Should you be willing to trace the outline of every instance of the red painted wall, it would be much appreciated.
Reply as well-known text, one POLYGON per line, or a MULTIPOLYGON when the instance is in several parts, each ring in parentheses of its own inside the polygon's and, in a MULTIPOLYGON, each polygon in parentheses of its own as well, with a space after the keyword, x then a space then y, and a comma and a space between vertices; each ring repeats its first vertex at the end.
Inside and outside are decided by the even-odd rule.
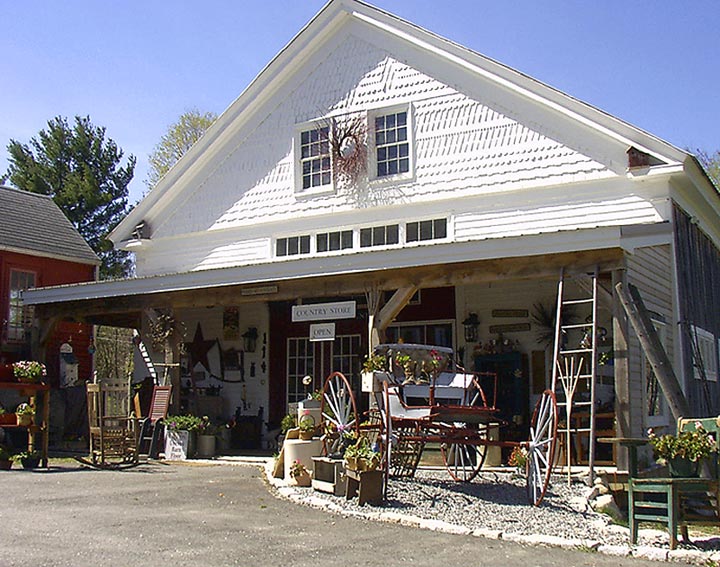
MULTIPOLYGON (((4 322, 8 318, 9 302, 10 274, 12 269, 36 273, 36 286, 41 287, 92 281, 95 279, 95 266, 49 258, 4 251, 0 251, 0 321, 4 322)), ((71 339, 74 351, 79 360, 80 378, 90 377, 91 369, 91 358, 88 352, 93 326, 83 324, 62 322, 47 344, 48 379, 51 384, 57 385, 59 381, 59 346, 71 339)), ((6 343, 4 331, 0 345, 0 361, 13 362, 21 356, 17 343, 6 343)))

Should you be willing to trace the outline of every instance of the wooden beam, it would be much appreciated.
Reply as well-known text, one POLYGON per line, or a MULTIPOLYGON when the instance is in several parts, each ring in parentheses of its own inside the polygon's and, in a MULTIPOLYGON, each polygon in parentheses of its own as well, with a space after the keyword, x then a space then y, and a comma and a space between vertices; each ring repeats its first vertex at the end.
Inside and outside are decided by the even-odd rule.
POLYGON ((629 283, 626 290, 622 282, 616 285, 617 293, 630 322, 636 333, 668 403, 670 409, 676 421, 682 417, 690 417, 690 408, 662 344, 654 327, 637 288, 629 283))
POLYGON ((419 287, 415 285, 409 285, 396 290, 394 294, 382 308, 379 313, 375 321, 374 327, 379 333, 383 333, 388 326, 400 312, 408 303, 419 287))

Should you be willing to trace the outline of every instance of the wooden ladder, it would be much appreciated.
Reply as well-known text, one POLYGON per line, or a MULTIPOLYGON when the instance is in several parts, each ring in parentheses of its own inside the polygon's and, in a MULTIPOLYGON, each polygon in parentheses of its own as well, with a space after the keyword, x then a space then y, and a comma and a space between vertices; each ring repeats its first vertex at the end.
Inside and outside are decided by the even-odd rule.
POLYGON ((562 427, 558 429, 564 436, 568 483, 571 479, 570 471, 573 442, 581 443, 581 437, 588 436, 588 461, 591 485, 594 480, 596 413, 596 392, 598 327, 597 323, 598 303, 598 271, 596 267, 593 273, 569 276, 561 269, 558 286, 555 326, 552 381, 551 388, 556 394, 562 427), (582 412, 589 416, 587 427, 579 421, 576 425, 573 418, 582 412), (567 285, 568 280, 572 280, 576 285, 577 290, 571 293, 567 285))

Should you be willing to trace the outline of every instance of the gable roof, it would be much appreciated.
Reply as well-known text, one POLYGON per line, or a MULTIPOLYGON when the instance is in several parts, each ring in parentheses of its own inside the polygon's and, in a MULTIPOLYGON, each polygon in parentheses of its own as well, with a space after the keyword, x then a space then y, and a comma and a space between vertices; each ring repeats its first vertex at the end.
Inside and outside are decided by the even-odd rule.
POLYGON ((63 259, 84 264, 100 265, 98 257, 50 197, 45 195, 28 192, 0 185, 0 250, 4 250, 27 254, 63 259))
POLYGON ((175 165, 156 186, 115 229, 108 237, 116 243, 129 239, 139 222, 147 221, 151 224, 172 206, 172 201, 194 182, 193 176, 217 159, 216 152, 221 152, 236 132, 255 119, 254 115, 273 94, 292 77, 299 67, 345 26, 355 23, 389 38, 400 48, 414 50, 438 64, 450 69, 463 80, 483 81, 528 105, 535 105, 559 120, 570 121, 580 128, 628 149, 632 147, 648 155, 657 163, 667 164, 670 169, 680 170, 694 159, 690 154, 619 119, 511 68, 359 0, 330 0, 312 20, 277 54, 193 147, 175 165))

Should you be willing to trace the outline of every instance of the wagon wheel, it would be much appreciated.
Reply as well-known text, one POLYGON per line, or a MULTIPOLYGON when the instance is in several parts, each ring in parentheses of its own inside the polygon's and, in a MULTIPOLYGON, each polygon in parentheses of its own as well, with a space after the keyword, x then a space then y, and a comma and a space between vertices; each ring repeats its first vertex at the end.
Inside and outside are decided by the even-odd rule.
MULTIPOLYGON (((471 435, 467 435, 457 442, 448 441, 440 444, 443 461, 450 475, 455 481, 464 482, 470 482, 478 475, 485 460, 487 450, 487 446, 464 442, 464 440, 470 441, 472 437, 480 437, 480 430, 476 432, 471 432, 471 435)), ((466 429, 467 425, 463 423, 456 423, 449 427, 466 429)))
POLYGON ((555 395, 551 390, 545 390, 537 404, 533 416, 530 429, 530 436, 527 447, 528 451, 526 466, 527 484, 528 501, 538 507, 545 495, 549 482, 553 466, 558 421, 557 406, 555 395))
POLYGON ((359 434, 359 425, 357 417, 357 408, 351 385, 345 376, 339 372, 334 372, 327 377, 324 384, 321 401, 321 421, 323 437, 323 446, 325 455, 330 455, 340 452, 342 445, 342 432, 354 432, 357 438, 359 434))

